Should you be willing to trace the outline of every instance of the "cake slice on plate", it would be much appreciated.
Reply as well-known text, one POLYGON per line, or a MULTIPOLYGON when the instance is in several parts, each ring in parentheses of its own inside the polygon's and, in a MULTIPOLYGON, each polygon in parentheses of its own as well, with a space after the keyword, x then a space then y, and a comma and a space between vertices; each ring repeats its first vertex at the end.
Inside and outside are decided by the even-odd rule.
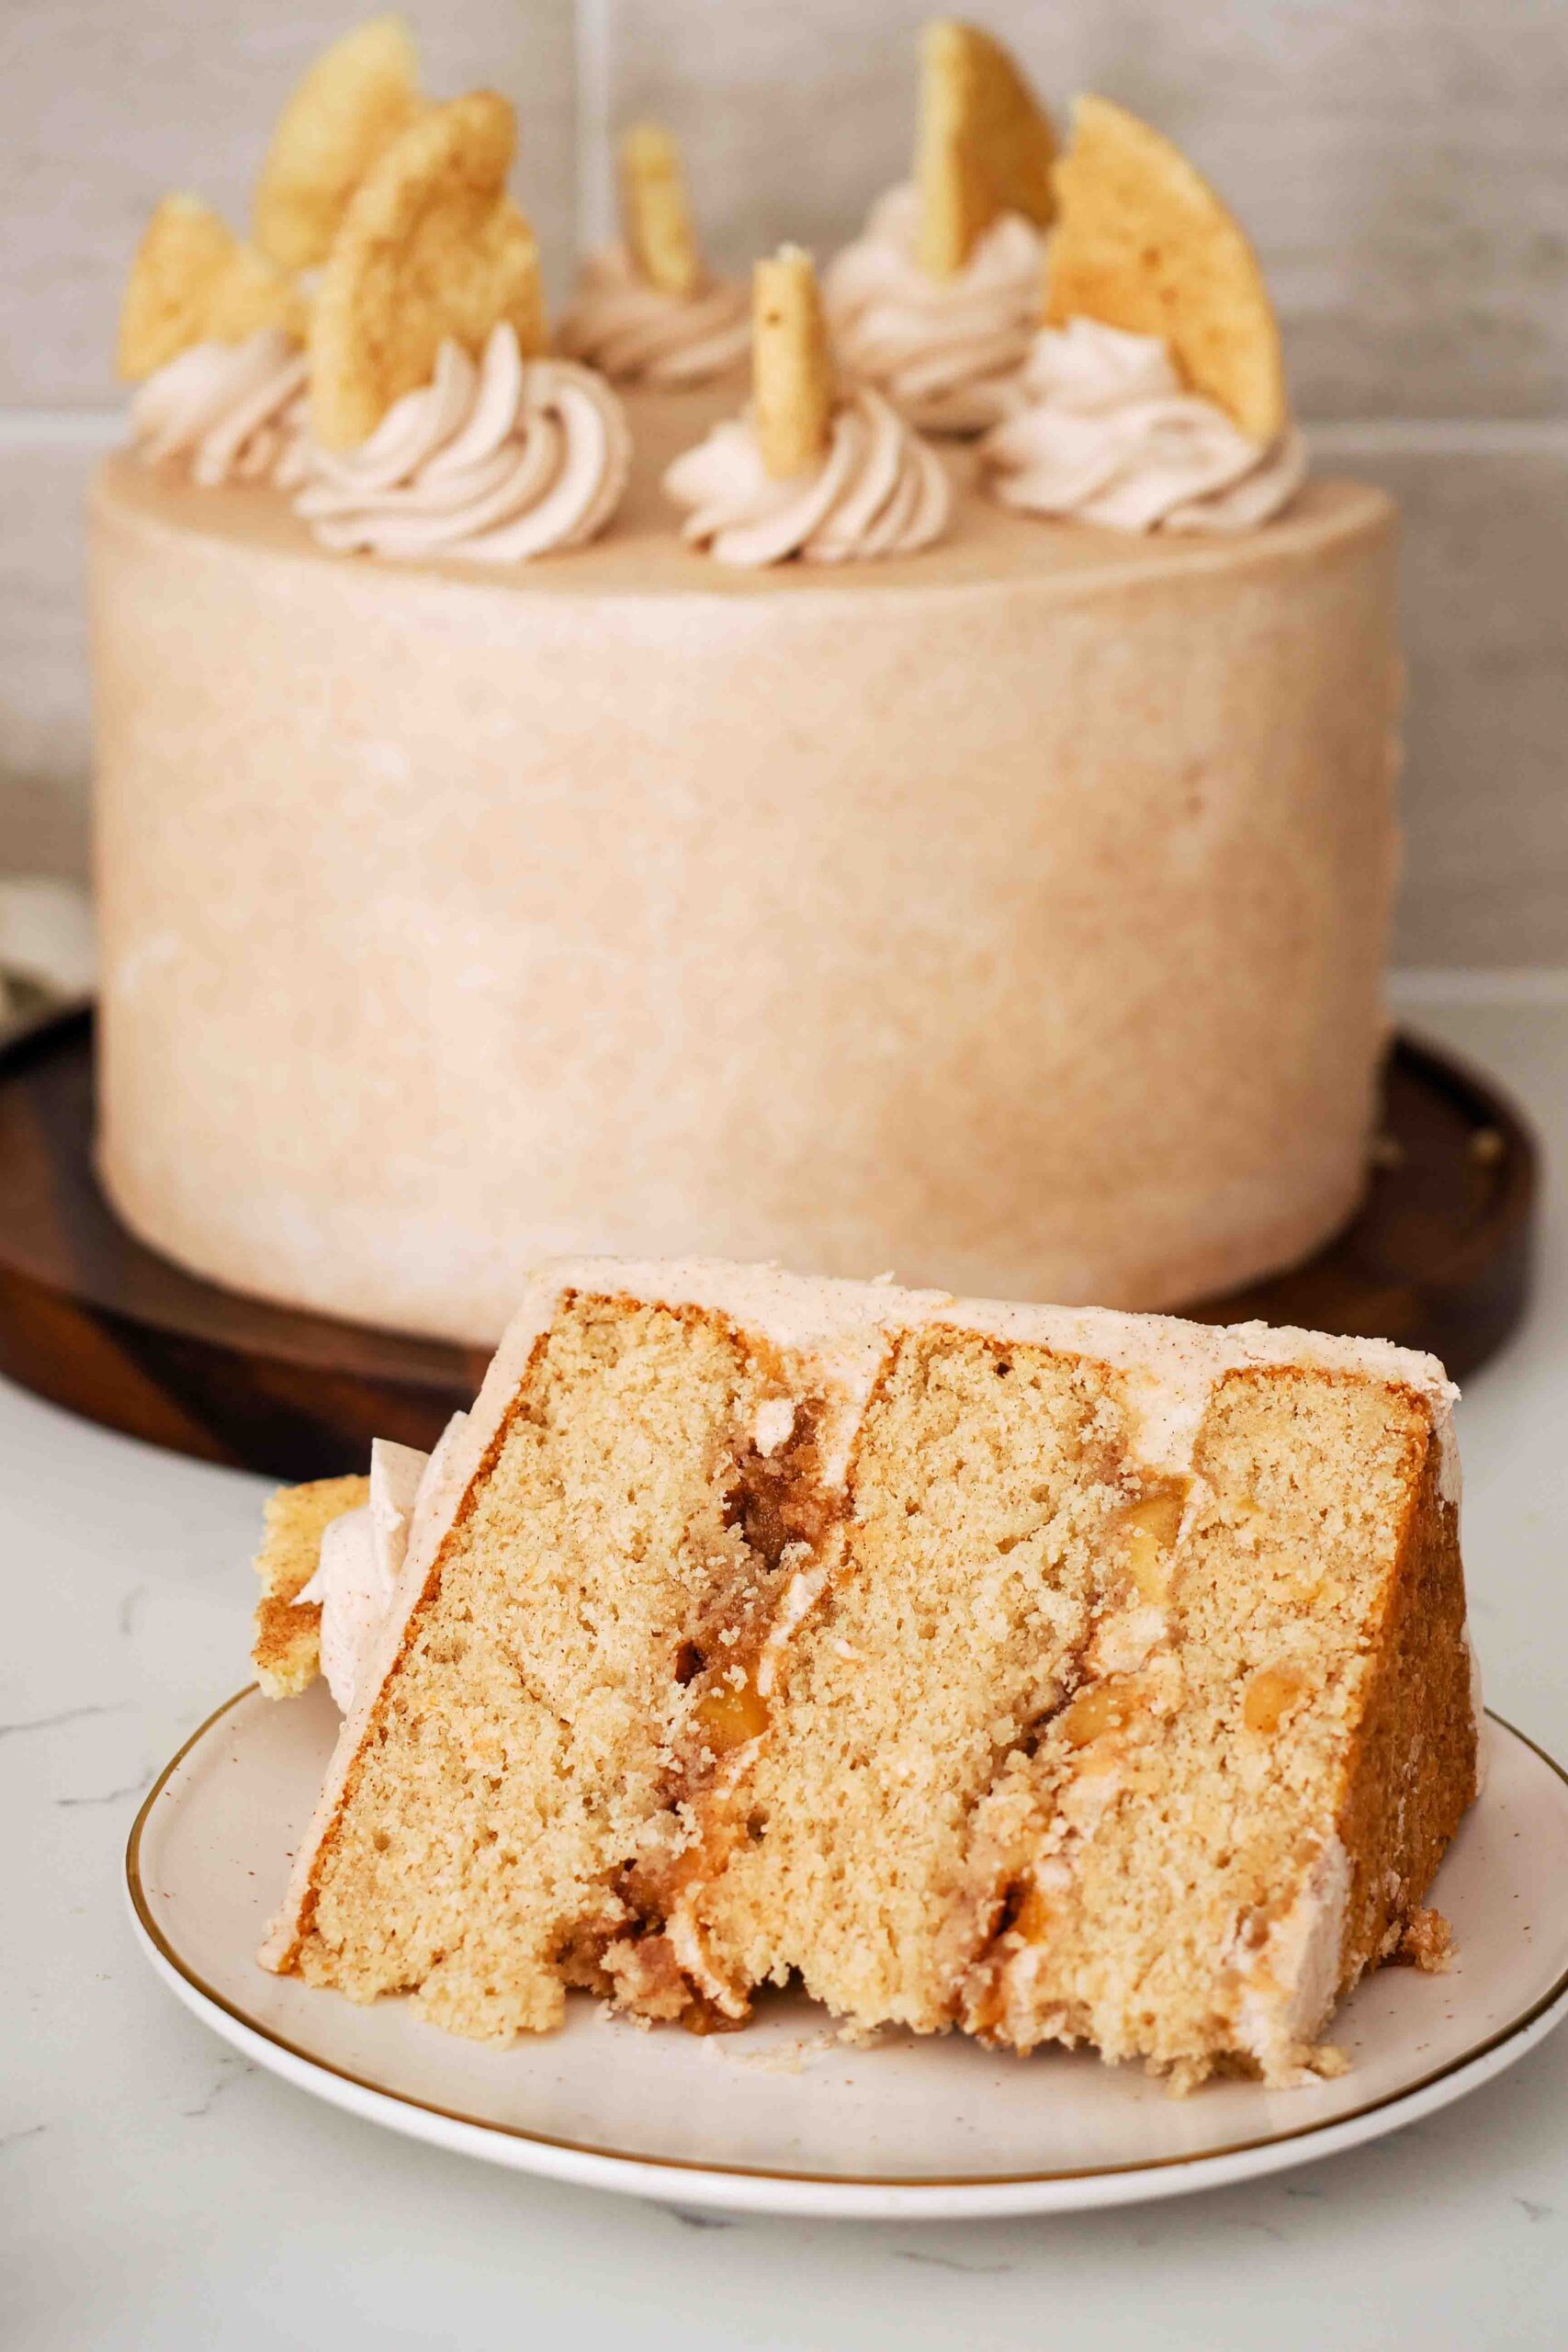
MULTIPOLYGON (((649 2019, 742 2019, 757 1987, 792 1979, 856 2027, 961 2028, 1023 2051, 1052 2039, 1143 2061, 1185 2083, 1233 2064, 1282 2085, 1334 2063, 1318 2040, 1339 1995, 1404 1941, 1430 1955, 1441 1939, 1421 1899, 1476 1785, 1476 1727, 1460 1555, 1450 1386, 1437 1363, 1380 1342, 979 1301, 725 1264, 579 1260, 537 1272, 469 1414, 419 1478, 378 1621, 364 1611, 377 1578, 339 1542, 353 1657, 337 1678, 349 1712, 264 1959, 360 2000, 406 1991, 437 2025, 484 2038, 556 2027, 575 1984, 649 2019)), ((338 1655, 333 1577, 322 1575, 323 1646, 338 1655)))

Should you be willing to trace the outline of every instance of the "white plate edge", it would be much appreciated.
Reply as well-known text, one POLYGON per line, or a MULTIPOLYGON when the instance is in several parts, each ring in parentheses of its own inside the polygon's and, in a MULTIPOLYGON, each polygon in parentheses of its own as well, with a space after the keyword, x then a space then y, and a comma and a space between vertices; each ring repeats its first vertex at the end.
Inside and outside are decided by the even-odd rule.
POLYGON ((293 2086, 365 2120, 437 2147, 529 2175, 668 2205, 799 2218, 897 2221, 1008 2218, 1082 2211, 1166 2199, 1235 2184, 1324 2158, 1394 2132, 1444 2107, 1499 2075, 1547 2037, 1568 2015, 1568 1988, 1523 2029, 1433 2083, 1383 2101, 1363 2113, 1249 2148, 1143 2167, 1123 2167, 1069 2179, 952 2185, 840 2183, 757 2172, 732 2173, 571 2149, 549 2141, 460 2120, 355 2082, 276 2043, 203 1995, 170 1963, 147 1934, 127 1892, 126 1905, 138 1944, 156 1973, 188 2010, 231 2046, 293 2086))
MULTIPOLYGON (((663 2204, 796 2218, 895 2221, 1000 2218, 1076 2211, 1171 2198, 1271 2175, 1378 2139, 1438 2110, 1498 2075, 1543 2041, 1568 2014, 1568 1983, 1522 2023, 1502 2027, 1485 2048, 1430 2080, 1352 2115, 1241 2148, 1064 2177, 971 2183, 883 2183, 798 2177, 760 2170, 719 2170, 673 2160, 651 2160, 584 2149, 447 2115, 355 2080, 292 2050, 203 1992, 164 1951, 137 1907, 131 1880, 141 1830, 181 1765, 212 1727, 249 1692, 242 1690, 213 1713, 170 1758, 137 1815, 127 1844, 121 1890, 136 1942, 153 1969, 192 2015, 265 2070, 352 2115, 408 2137, 513 2171, 663 2204)), ((1568 1775, 1539 1744, 1488 1709, 1489 1720, 1567 1781, 1568 1775)))

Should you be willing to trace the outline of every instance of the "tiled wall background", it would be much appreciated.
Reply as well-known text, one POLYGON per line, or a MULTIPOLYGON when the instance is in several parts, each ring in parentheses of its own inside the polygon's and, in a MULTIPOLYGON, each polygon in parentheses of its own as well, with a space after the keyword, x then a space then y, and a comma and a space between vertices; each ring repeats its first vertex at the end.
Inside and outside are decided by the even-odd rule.
MULTIPOLYGON (((1094 85, 1147 113, 1191 150, 1256 234, 1285 322, 1295 395, 1325 459, 1386 481, 1405 509, 1405 629, 1411 660, 1406 877, 1397 950, 1404 964, 1568 964, 1568 8, 1567 0, 983 0, 975 3, 1054 98, 1094 85)), ((81 487, 94 451, 118 431, 107 357, 122 273, 146 211, 167 187, 195 187, 239 219, 270 119, 300 67, 352 15, 339 0, 0 0, 0 865, 79 865, 89 755, 79 592, 81 487)), ((712 246, 735 262, 785 232, 829 249, 904 161, 912 120, 914 0, 582 0, 576 27, 568 0, 408 0, 434 89, 491 82, 516 98, 524 127, 519 187, 561 276, 579 200, 591 229, 604 208, 594 127, 635 108, 663 111, 683 133, 712 246)))

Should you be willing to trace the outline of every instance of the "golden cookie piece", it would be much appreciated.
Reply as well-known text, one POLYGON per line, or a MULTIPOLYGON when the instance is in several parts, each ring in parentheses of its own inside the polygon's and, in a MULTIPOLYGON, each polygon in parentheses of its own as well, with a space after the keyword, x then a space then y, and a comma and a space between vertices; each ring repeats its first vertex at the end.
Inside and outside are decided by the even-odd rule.
POLYGON ((264 163, 253 209, 255 244, 281 266, 298 272, 323 261, 355 190, 379 155, 421 111, 417 58, 410 35, 398 18, 387 16, 363 24, 336 41, 311 65, 296 87, 278 119, 264 163))
POLYGON ((372 432, 396 399, 430 382, 441 344, 450 337, 477 357, 496 323, 511 322, 525 358, 546 348, 546 323, 536 245, 528 223, 504 187, 515 141, 513 108, 493 92, 477 92, 428 109, 383 153, 354 195, 323 269, 313 306, 310 334, 312 431, 324 447, 338 451, 357 446, 372 432))
POLYGON ((276 327, 303 337, 307 310, 298 288, 271 261, 237 239, 217 213, 195 196, 175 193, 158 204, 138 247, 121 308, 117 355, 119 374, 139 382, 191 345, 208 339, 237 344, 263 328, 276 327))
POLYGON ((1244 232, 1210 186, 1173 144, 1126 110, 1100 97, 1084 96, 1075 106, 1071 146, 1055 172, 1060 210, 1047 257, 1046 319, 1055 324, 1078 315, 1165 340, 1187 385, 1227 412, 1240 428, 1263 444, 1276 439, 1289 419, 1280 332, 1258 259, 1244 232))
POLYGON ((786 244, 773 257, 756 263, 753 275, 753 424, 765 469, 771 477, 783 480, 806 471, 818 462, 829 445, 836 386, 827 326, 811 255, 801 247, 786 244))
POLYGON ((275 1699, 296 1695, 309 1686, 319 1671, 320 1604, 298 1602, 298 1596, 316 1571, 326 1527, 344 1513, 360 1508, 368 1500, 369 1480, 363 1476, 348 1476, 277 1489, 264 1505, 264 1536, 254 1565, 263 1588, 254 1618, 252 1657, 264 1695, 275 1699))
POLYGON ((619 151, 619 197, 623 241, 638 273, 655 288, 681 300, 696 295, 704 281, 704 270, 688 198, 680 151, 672 133, 661 126, 649 121, 626 130, 619 151))
POLYGON ((921 36, 921 89, 915 175, 920 198, 919 263, 928 275, 941 280, 957 275, 987 229, 1006 211, 1016 212, 1044 227, 1055 211, 1051 175, 1056 150, 1052 125, 1007 49, 979 28, 957 20, 933 20, 921 36))

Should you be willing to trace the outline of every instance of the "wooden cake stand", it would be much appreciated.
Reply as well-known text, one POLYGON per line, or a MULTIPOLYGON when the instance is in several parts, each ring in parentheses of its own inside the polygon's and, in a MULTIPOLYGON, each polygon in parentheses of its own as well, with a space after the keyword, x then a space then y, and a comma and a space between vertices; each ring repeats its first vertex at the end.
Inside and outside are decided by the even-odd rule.
MULTIPOLYGON (((373 1434, 428 1448, 453 1410, 471 1403, 490 1351, 378 1331, 244 1298, 186 1273, 134 1239, 107 1208, 90 1167, 94 1102, 90 1019, 83 1016, 15 1048, 0 1064, 0 1372, 47 1398, 118 1430, 199 1457, 295 1481, 363 1467, 373 1434)), ((1521 1316, 1529 1283, 1537 1151, 1522 1118, 1489 1082, 1435 1049, 1399 1036, 1384 1070, 1382 1121, 1362 1208, 1337 1238, 1303 1267, 1185 1310, 1206 1322, 1265 1319, 1354 1336, 1382 1336, 1436 1353, 1461 1378, 1496 1351, 1521 1316)))

